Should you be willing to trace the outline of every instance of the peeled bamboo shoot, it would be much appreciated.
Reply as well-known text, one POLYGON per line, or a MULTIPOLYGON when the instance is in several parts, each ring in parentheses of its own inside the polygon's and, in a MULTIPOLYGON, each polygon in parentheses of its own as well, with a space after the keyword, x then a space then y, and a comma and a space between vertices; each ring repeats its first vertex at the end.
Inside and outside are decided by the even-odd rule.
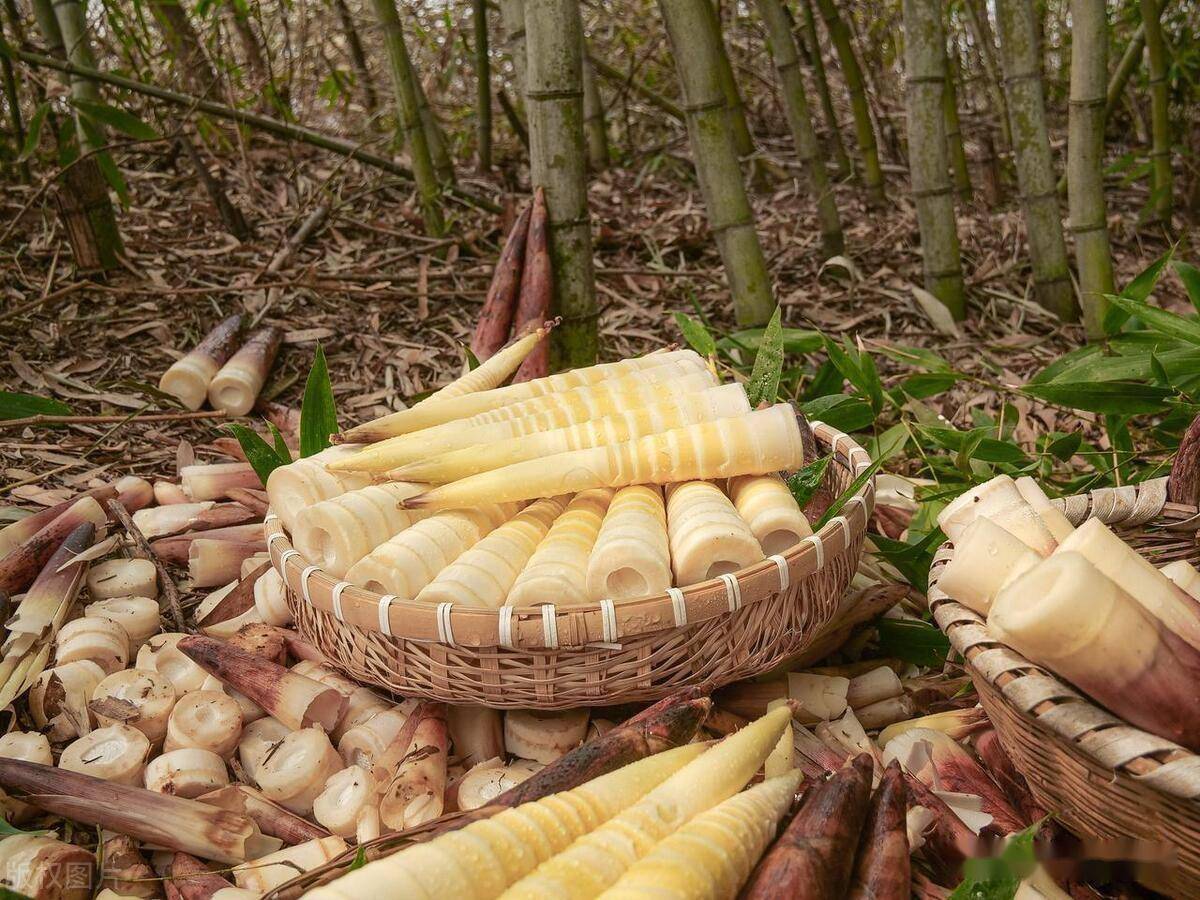
POLYGON ((95 862, 94 855, 85 848, 59 841, 51 837, 31 834, 13 834, 0 841, 0 882, 8 895, 36 900, 87 900, 92 896, 95 862))
POLYGON ((205 690, 191 692, 178 700, 170 714, 166 728, 164 750, 191 748, 207 750, 223 758, 228 758, 236 752, 242 734, 242 712, 237 701, 225 693, 205 690))
POLYGON ((1049 555, 1058 545, 1058 541, 1042 516, 1024 497, 1013 480, 1008 475, 1001 475, 982 485, 972 488, 950 503, 938 516, 938 522, 950 540, 957 542, 967 526, 980 517, 986 517, 1012 534, 1041 556, 1049 555))
POLYGON ((227 492, 233 489, 254 489, 262 486, 258 475, 249 463, 233 462, 206 465, 200 464, 185 466, 179 470, 182 489, 189 501, 219 500, 227 496, 227 492))
POLYGON ((166 752, 152 760, 145 768, 145 788, 156 792, 189 799, 193 799, 227 785, 229 780, 224 761, 211 751, 193 748, 184 748, 166 752))
POLYGON ((740 570, 762 559, 765 553, 746 521, 741 518, 733 504, 719 488, 707 481, 689 481, 669 486, 666 491, 667 523, 672 565, 677 586, 686 586, 740 570))
POLYGON ((596 602, 606 598, 618 601, 659 594, 671 586, 671 566, 665 506, 661 488, 656 485, 638 485, 621 488, 613 497, 588 560, 586 582, 589 599, 596 602))
POLYGON ((101 561, 90 567, 87 578, 87 584, 90 597, 94 600, 103 600, 118 597, 138 596, 154 598, 158 597, 157 571, 152 561, 145 559, 113 559, 101 561))
POLYGON ((1037 482, 1031 476, 1023 476, 1014 482, 1020 494, 1035 510, 1049 529, 1055 540, 1061 543, 1074 531, 1074 527, 1066 517, 1064 513, 1053 504, 1037 482))
POLYGON ((1200 572, 1192 565, 1185 560, 1177 560, 1161 568, 1162 574, 1168 578, 1177 586, 1189 594, 1193 599, 1200 600, 1200 572))
POLYGON ((517 370, 522 362, 549 334, 554 323, 547 322, 532 329, 485 359, 480 365, 434 393, 416 405, 434 404, 464 395, 491 391, 497 388, 517 370))
POLYGON ((211 407, 232 416, 243 416, 250 412, 270 372, 283 337, 282 331, 274 326, 267 326, 253 333, 216 374, 208 386, 207 393, 211 407))
POLYGON ((299 872, 305 872, 323 865, 346 851, 347 845, 341 837, 330 836, 283 849, 234 868, 233 875, 239 888, 251 891, 260 896, 289 881, 299 872))
POLYGON ((397 738, 416 706, 415 700, 380 713, 347 730, 338 742, 338 751, 346 765, 358 765, 369 771, 397 738))
POLYGON ((812 533, 812 529, 787 485, 778 474, 746 476, 730 479, 728 488, 729 496, 742 519, 747 523, 766 555, 779 554, 793 546, 812 533))
POLYGON ((581 744, 586 734, 589 716, 587 709, 555 711, 521 710, 507 710, 504 719, 504 744, 508 752, 525 759, 531 759, 544 764, 549 764, 581 744))
POLYGON ((60 665, 80 660, 90 660, 98 664, 106 673, 111 674, 125 668, 129 658, 129 637, 120 625, 110 619, 102 618, 83 617, 72 621, 63 626, 56 635, 55 664, 60 665))
POLYGON ((324 732, 319 728, 305 728, 286 735, 256 766, 254 777, 259 787, 267 798, 300 815, 307 817, 312 813, 314 801, 322 792, 328 779, 343 768, 342 760, 324 732))
POLYGON ((130 726, 118 724, 94 730, 72 742, 62 752, 59 763, 61 769, 124 785, 141 786, 144 768, 151 751, 150 742, 142 732, 130 726))
POLYGON ((221 321, 189 352, 170 366, 160 379, 159 389, 179 399, 189 410, 198 410, 203 403, 212 380, 235 348, 242 324, 242 314, 235 314, 221 321))
POLYGON ((574 497, 555 521, 517 577, 507 597, 507 605, 528 606, 549 602, 564 606, 584 604, 588 602, 586 579, 588 559, 613 493, 609 488, 582 492, 574 497))
POLYGON ((359 473, 330 470, 328 466, 340 459, 352 456, 360 449, 353 445, 338 445, 275 469, 268 478, 266 488, 272 509, 279 517, 285 528, 292 532, 298 512, 320 502, 366 486, 370 483, 370 477, 359 473))
POLYGON ((394 830, 401 831, 418 826, 438 817, 443 811, 447 773, 448 733, 444 706, 440 704, 426 704, 411 737, 395 765, 387 767, 393 774, 381 793, 379 804, 380 819, 383 825, 394 830))
POLYGON ((92 660, 81 660, 42 671, 28 693, 28 707, 35 726, 45 731, 49 738, 57 743, 73 739, 91 728, 91 714, 88 708, 94 689, 106 676, 104 670, 92 660))
POLYGON ((942 570, 938 578, 938 587, 953 599, 982 615, 986 616, 996 596, 1004 586, 1038 564, 1042 558, 1024 543, 988 518, 981 517, 976 519, 962 531, 955 545, 954 555, 942 570))
POLYGON ((45 765, 54 765, 49 741, 46 735, 36 732, 23 732, 15 731, 0 737, 0 757, 11 759, 16 759, 39 763, 45 765))
POLYGON ((393 708, 393 704, 376 694, 368 688, 360 685, 348 679, 331 669, 315 662, 304 660, 292 667, 293 673, 305 676, 333 688, 346 697, 347 701, 344 714, 330 733, 333 740, 338 741, 346 731, 366 721, 376 715, 387 711, 393 708))
POLYGON ((134 669, 126 669, 109 675, 94 688, 90 708, 100 725, 127 724, 141 731, 156 746, 168 732, 168 721, 176 702, 175 691, 168 679, 156 672, 134 669))
POLYGON ((313 817, 332 833, 347 838, 355 836, 359 819, 364 809, 378 803, 378 786, 373 776, 360 766, 350 766, 336 772, 327 778, 322 792, 313 800, 313 817))
POLYGON ((189 692, 201 689, 208 677, 208 673, 194 662, 179 649, 178 643, 188 635, 181 633, 166 633, 150 637, 137 654, 136 667, 155 671, 166 676, 172 682, 177 698, 189 692))
POLYGON ((125 596, 106 599, 88 604, 84 609, 84 616, 106 618, 118 623, 125 631, 129 638, 131 652, 136 652, 149 638, 158 633, 160 628, 159 607, 156 600, 145 596, 125 596))
POLYGON ((544 499, 535 502, 493 530, 444 569, 416 595, 416 600, 431 603, 452 602, 467 606, 496 609, 504 604, 514 583, 564 508, 560 499, 544 499))
POLYGON ((333 577, 343 578, 352 566, 376 548, 423 517, 420 512, 400 508, 400 502, 425 490, 424 485, 397 483, 370 485, 340 495, 300 510, 296 516, 293 535, 296 548, 306 560, 321 566, 333 577))
POLYGON ((514 501, 594 489, 644 483, 663 483, 766 473, 797 468, 804 462, 801 431, 794 409, 788 404, 780 404, 739 417, 706 422, 614 445, 570 452, 519 463, 457 481, 405 501, 405 507, 442 509, 471 507, 480 503, 514 501))

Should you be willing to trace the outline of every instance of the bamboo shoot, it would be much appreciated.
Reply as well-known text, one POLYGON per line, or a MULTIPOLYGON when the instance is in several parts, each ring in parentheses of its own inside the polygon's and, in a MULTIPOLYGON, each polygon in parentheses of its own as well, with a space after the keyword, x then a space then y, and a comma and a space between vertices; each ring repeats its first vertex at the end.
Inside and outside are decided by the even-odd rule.
POLYGON ((222 366, 234 351, 242 325, 243 316, 239 313, 228 317, 220 322, 189 352, 170 366, 160 379, 159 389, 177 398, 190 410, 198 410, 204 402, 210 384, 222 366))
POLYGON ((243 416, 250 412, 268 377, 283 338, 282 330, 274 326, 268 326, 253 333, 212 379, 208 387, 207 394, 211 406, 231 416, 243 416))
POLYGON ((370 483, 370 477, 357 473, 331 470, 329 466, 339 460, 354 455, 359 449, 352 445, 339 445, 275 469, 268 478, 266 488, 272 509, 279 517, 285 528, 292 532, 299 512, 320 502, 366 486, 370 483))
POLYGON ((690 481, 670 485, 666 492, 667 523, 672 565, 677 586, 686 586, 740 570, 764 558, 763 550, 748 525, 739 515, 733 504, 717 486, 707 481, 690 481))
POLYGON ((605 598, 617 601, 659 594, 671 586, 672 579, 666 511, 661 488, 656 485, 639 485, 620 488, 613 497, 588 560, 586 582, 589 599, 596 603, 605 598))
POLYGON ((352 566, 370 554, 373 550, 423 517, 420 513, 400 508, 400 502, 423 491, 425 486, 405 483, 389 483, 362 487, 302 509, 296 514, 293 534, 295 546, 305 559, 319 565, 333 577, 343 578, 352 566))
POLYGON ((566 606, 587 604, 586 571, 588 559, 612 496, 612 490, 602 489, 578 493, 550 527, 546 535, 517 577, 505 602, 513 606, 530 606, 548 602, 566 606))
POLYGON ((777 474, 757 476, 744 476, 729 480, 729 495, 739 515, 748 525, 766 555, 780 554, 812 533, 812 529, 787 485, 777 474))
POLYGON ((997 595, 1004 586, 1038 564, 1042 558, 1027 545, 988 518, 977 518, 960 533, 953 556, 943 569, 938 578, 938 587, 953 599, 985 617, 997 595))

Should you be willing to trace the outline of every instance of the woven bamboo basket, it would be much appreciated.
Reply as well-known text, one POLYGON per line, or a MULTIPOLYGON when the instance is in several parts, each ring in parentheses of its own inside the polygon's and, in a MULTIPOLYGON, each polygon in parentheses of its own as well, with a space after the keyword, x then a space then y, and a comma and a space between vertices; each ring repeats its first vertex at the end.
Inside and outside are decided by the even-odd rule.
MULTIPOLYGON (((830 620, 858 564, 874 498, 874 478, 869 478, 820 531, 789 550, 735 573, 645 599, 563 608, 551 604, 495 611, 416 603, 377 594, 335 579, 302 559, 276 516, 267 515, 266 530, 272 562, 283 578, 298 630, 351 677, 405 696, 499 707, 554 709, 656 700, 685 685, 718 686, 756 674, 805 649, 830 620)), ((847 435, 824 424, 812 422, 815 441, 834 455, 824 486, 838 497, 871 465, 867 452, 847 435)))
MULTIPOLYGON (((1152 887, 1174 897, 1200 897, 1200 757, 1174 743, 1126 724, 1048 672, 991 638, 980 615, 949 599, 937 586, 937 578, 954 551, 949 542, 938 551, 931 570, 929 601, 935 620, 964 659, 984 707, 1014 763, 1027 778, 1036 800, 1075 834, 1101 839, 1132 838, 1165 848, 1173 857, 1166 866, 1147 867, 1143 879, 1152 887)), ((1196 541, 1197 506, 1169 501, 1166 477, 1131 486, 1102 489, 1056 502, 1074 525, 1094 516, 1111 526, 1143 555, 1159 566, 1177 559, 1200 561, 1200 546, 1196 541)))

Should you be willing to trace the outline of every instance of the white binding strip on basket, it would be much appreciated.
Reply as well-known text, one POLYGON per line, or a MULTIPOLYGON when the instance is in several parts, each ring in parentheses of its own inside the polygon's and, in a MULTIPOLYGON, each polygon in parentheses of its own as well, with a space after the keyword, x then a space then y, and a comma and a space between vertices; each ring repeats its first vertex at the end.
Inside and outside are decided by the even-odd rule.
POLYGON ((736 612, 741 606, 741 599, 740 586, 736 577, 730 573, 725 573, 720 576, 721 580, 725 583, 726 587, 728 603, 730 612, 736 612))
POLYGON ((605 598, 600 601, 600 606, 602 625, 602 638, 605 643, 616 643, 619 638, 615 606, 611 599, 605 598))
POLYGON ((390 625, 390 616, 389 612, 392 601, 397 599, 396 595, 387 594, 380 597, 377 608, 380 631, 388 637, 392 637, 392 633, 390 625))
POLYGON ((279 521, 279 516, 272 512, 268 512, 264 519, 264 524, 268 524, 275 521, 279 521))
POLYGON ((815 571, 821 570, 824 566, 824 554, 823 541, 819 534, 811 534, 802 539, 801 543, 808 543, 814 547, 816 555, 816 562, 815 571))
POLYGON ((555 606, 552 604, 546 604, 541 607, 545 646, 550 649, 558 649, 558 642, 557 623, 555 613, 555 606))
POLYGON ((300 556, 299 550, 290 547, 282 553, 279 564, 280 572, 284 574, 287 563, 293 556, 298 557, 300 556))
POLYGON ((675 625, 677 627, 682 627, 688 624, 688 617, 685 597, 681 589, 673 587, 668 587, 666 592, 671 599, 675 625))
POLYGON ((513 617, 513 607, 510 605, 503 605, 498 610, 498 642, 502 648, 513 650, 517 649, 512 639, 513 617))
POLYGON ((342 594, 346 588, 351 586, 349 582, 343 581, 339 581, 334 587, 332 593, 332 610, 333 614, 338 621, 345 622, 342 607, 342 594))
POLYGON ((846 515, 838 515, 829 520, 828 525, 832 525, 837 522, 842 529, 847 548, 851 541, 851 527, 846 515))
POLYGON ((870 465, 871 461, 868 453, 861 446, 854 446, 849 450, 848 459, 852 466, 855 466, 856 474, 870 465), (855 454, 861 454, 863 458, 863 462, 855 462, 855 454))
POLYGON ((847 507, 853 503, 863 508, 864 515, 866 515, 866 501, 864 495, 861 493, 856 493, 849 498, 843 508, 847 507))
POLYGON ((310 607, 312 604, 312 599, 310 594, 308 581, 310 577, 314 572, 319 571, 319 566, 314 565, 310 565, 303 568, 300 578, 303 599, 310 607))
POLYGON ((437 622, 439 641, 450 646, 456 646, 455 644, 451 621, 452 602, 442 602, 437 605, 437 622))
POLYGON ((267 541, 267 546, 269 551, 274 542, 278 539, 281 539, 286 541, 287 537, 286 533, 282 531, 276 531, 270 535, 267 541))
POLYGON ((790 573, 787 560, 782 554, 776 554, 767 558, 776 564, 779 573, 780 591, 786 591, 790 584, 790 573))

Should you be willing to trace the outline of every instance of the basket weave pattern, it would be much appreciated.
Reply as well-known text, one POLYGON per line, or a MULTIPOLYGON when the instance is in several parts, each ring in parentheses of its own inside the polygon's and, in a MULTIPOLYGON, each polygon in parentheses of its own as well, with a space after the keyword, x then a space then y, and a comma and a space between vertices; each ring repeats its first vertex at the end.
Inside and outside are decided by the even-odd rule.
MULTIPOLYGON (((1132 838, 1171 846, 1177 864, 1159 874, 1166 878, 1151 886, 1173 896, 1200 896, 1200 757, 1174 743, 1124 723, 1054 676, 991 637, 981 616, 948 598, 937 586, 937 577, 954 552, 949 542, 938 551, 931 570, 929 601, 935 620, 965 660, 983 705, 1015 765, 1027 778, 1036 800, 1075 833, 1102 838, 1132 838)), ((1195 506, 1168 502, 1166 478, 1126 487, 1101 489, 1057 502, 1074 525, 1094 516, 1115 528, 1123 538, 1159 567, 1176 559, 1200 562, 1195 506)))
MULTIPOLYGON (((381 596, 333 578, 302 559, 276 517, 268 516, 266 527, 271 560, 283 578, 298 630, 351 677, 405 696, 500 707, 549 709, 655 700, 685 685, 719 686, 757 673, 805 649, 831 620, 840 597, 857 568, 874 499, 874 479, 868 479, 830 523, 798 545, 737 573, 639 600, 564 608, 551 605, 495 611, 419 603, 381 596)), ((827 469, 825 486, 836 498, 871 464, 867 453, 846 434, 815 421, 811 427, 819 445, 833 453, 834 463, 827 469)))

